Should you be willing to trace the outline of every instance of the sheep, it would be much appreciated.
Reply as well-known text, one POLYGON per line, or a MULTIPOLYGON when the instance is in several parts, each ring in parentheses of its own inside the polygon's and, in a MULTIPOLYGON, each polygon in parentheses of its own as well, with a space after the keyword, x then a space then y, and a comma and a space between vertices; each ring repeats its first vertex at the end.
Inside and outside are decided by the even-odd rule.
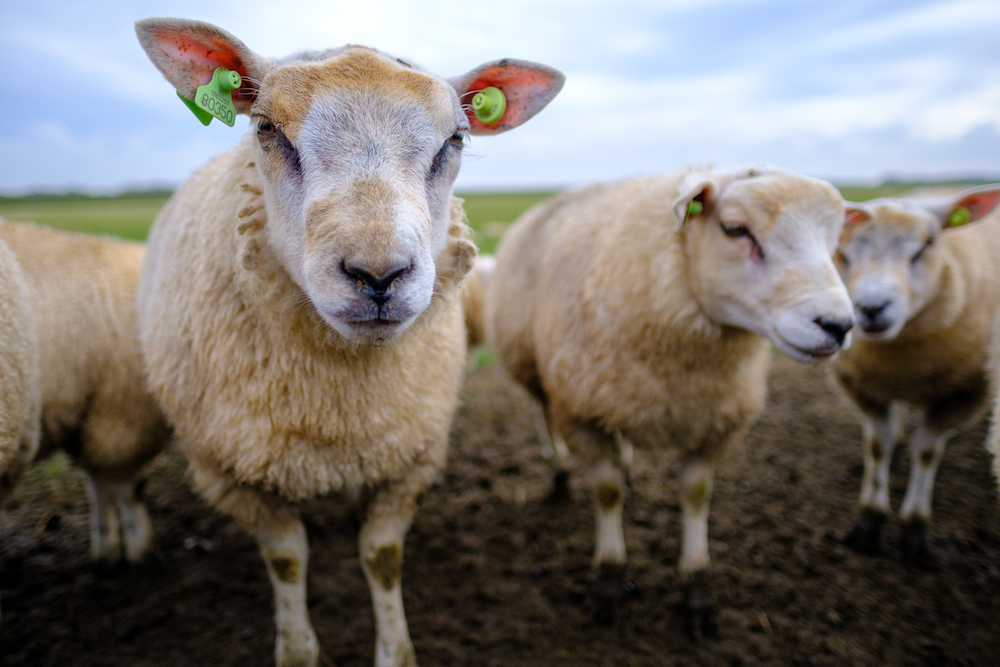
POLYGON ((231 94, 237 112, 251 116, 250 130, 234 149, 214 159, 179 188, 152 226, 140 292, 140 326, 149 384, 173 426, 197 493, 256 538, 275 592, 276 662, 282 666, 317 664, 319 648, 306 606, 307 537, 296 503, 307 498, 357 489, 364 503, 358 555, 371 593, 376 623, 375 665, 416 665, 402 604, 401 581, 403 542, 420 497, 444 467, 449 426, 464 369, 466 336, 458 290, 476 255, 459 202, 450 196, 466 137, 510 130, 541 110, 562 87, 563 75, 546 66, 510 59, 493 61, 452 79, 441 79, 376 49, 354 45, 272 61, 257 55, 231 34, 206 23, 176 19, 147 19, 136 23, 137 36, 151 61, 186 99, 221 66, 238 72, 243 84, 231 94), (484 125, 464 101, 488 85, 506 93, 506 112, 496 124, 484 125))
POLYGON ((802 362, 826 359, 848 344, 853 320, 849 299, 831 259, 844 219, 844 201, 829 183, 766 167, 728 170, 693 170, 596 186, 561 194, 524 213, 501 241, 487 302, 487 317, 502 363, 510 375, 541 402, 550 430, 590 471, 596 519, 595 553, 595 621, 616 622, 626 563, 622 513, 624 496, 620 443, 627 441, 640 448, 681 450, 683 458, 680 497, 683 510, 683 540, 679 566, 684 583, 688 630, 697 638, 715 625, 708 584, 707 519, 714 467, 722 455, 740 441, 764 405, 771 343, 802 362))
POLYGON ((986 364, 994 317, 1000 301, 1000 216, 991 215, 1000 201, 1000 184, 970 189, 950 198, 934 200, 880 199, 853 206, 835 260, 853 301, 858 330, 854 345, 839 356, 834 365, 836 382, 860 414, 863 428, 864 472, 860 496, 861 514, 846 542, 865 553, 881 551, 880 533, 890 509, 889 470, 894 449, 904 436, 902 422, 907 405, 915 411, 917 424, 910 440, 911 467, 907 491, 899 512, 904 525, 900 545, 903 559, 920 562, 930 555, 928 528, 935 475, 947 442, 957 429, 982 416, 990 396, 986 364))
POLYGON ((143 467, 167 446, 170 434, 160 410, 146 389, 139 344, 135 302, 144 250, 142 244, 3 221, 0 225, 0 238, 15 255, 26 282, 37 327, 41 437, 39 449, 25 462, 50 455, 57 448, 62 448, 84 467, 91 508, 91 557, 111 564, 119 561, 138 562, 152 549, 152 529, 141 491, 144 484, 143 467))
MULTIPOLYGON (((37 454, 39 446, 40 426, 39 417, 40 407, 38 373, 38 342, 35 315, 31 307, 29 288, 17 259, 9 247, 0 239, 0 389, 0 495, 0 505, 13 490, 24 471, 37 454)), ((5 223, 0 218, 0 228, 5 223)))

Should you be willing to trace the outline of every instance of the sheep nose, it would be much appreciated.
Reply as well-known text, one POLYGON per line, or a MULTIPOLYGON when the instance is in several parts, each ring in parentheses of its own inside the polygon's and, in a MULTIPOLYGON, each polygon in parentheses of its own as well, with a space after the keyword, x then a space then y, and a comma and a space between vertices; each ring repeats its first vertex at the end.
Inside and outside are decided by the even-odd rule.
POLYGON ((882 314, 891 302, 888 300, 878 305, 858 305, 857 308, 870 322, 876 320, 879 315, 882 314))
POLYGON ((344 273, 352 279, 356 281, 365 294, 374 301, 377 306, 381 307, 391 298, 388 293, 394 281, 406 273, 412 268, 410 262, 395 265, 377 275, 372 273, 365 269, 358 266, 350 265, 345 262, 342 268, 344 273))
POLYGON ((837 342, 838 346, 842 346, 846 335, 854 325, 853 319, 839 319, 820 317, 813 321, 837 342))

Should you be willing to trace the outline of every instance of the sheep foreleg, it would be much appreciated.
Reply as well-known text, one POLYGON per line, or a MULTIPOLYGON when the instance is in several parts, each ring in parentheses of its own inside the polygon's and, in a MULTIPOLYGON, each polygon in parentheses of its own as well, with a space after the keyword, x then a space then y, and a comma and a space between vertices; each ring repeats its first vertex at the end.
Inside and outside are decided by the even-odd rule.
POLYGON ((269 508, 262 506, 259 520, 254 531, 262 555, 266 564, 275 595, 277 641, 276 646, 276 662, 279 667, 314 667, 318 664, 319 645, 309 619, 306 601, 306 576, 308 560, 308 546, 305 528, 296 511, 267 512, 269 508))
POLYGON ((907 491, 900 509, 900 514, 904 525, 901 543, 902 556, 904 560, 917 560, 927 556, 930 550, 928 527, 931 517, 932 494, 937 470, 944 453, 946 445, 953 432, 949 430, 943 433, 933 431, 925 425, 921 425, 915 432, 910 443, 911 467, 907 491))
POLYGON ((390 483, 377 490, 370 502, 359 537, 359 555, 371 595, 376 624, 376 638, 375 667, 415 667, 417 663, 404 612, 401 583, 404 539, 416 509, 418 496, 425 487, 425 476, 418 471, 401 481, 390 483))
POLYGON ((684 596, 689 634, 698 641, 704 634, 713 633, 716 629, 717 623, 709 590, 708 571, 711 563, 708 546, 708 512, 713 489, 713 466, 692 456, 685 461, 681 474, 681 495, 683 534, 679 570, 685 586, 684 596))
POLYGON ((116 486, 113 482, 88 474, 86 478, 91 512, 91 557, 96 560, 102 560, 109 564, 117 563, 121 557, 121 543, 119 519, 116 509, 116 486))
POLYGON ((867 414, 862 417, 864 470, 860 495, 861 515, 846 541, 850 546, 863 553, 876 553, 881 550, 880 533, 890 509, 889 484, 890 467, 894 450, 901 431, 901 419, 900 406, 894 402, 881 414, 867 414))

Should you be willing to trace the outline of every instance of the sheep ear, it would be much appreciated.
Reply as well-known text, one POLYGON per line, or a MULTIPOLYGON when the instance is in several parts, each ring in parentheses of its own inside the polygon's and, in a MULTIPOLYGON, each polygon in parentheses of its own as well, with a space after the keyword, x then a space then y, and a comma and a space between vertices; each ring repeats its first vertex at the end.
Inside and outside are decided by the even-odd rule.
POLYGON ((936 211, 940 218, 943 229, 957 228, 980 220, 988 216, 995 211, 1000 201, 1000 183, 970 189, 963 192, 937 209, 936 211))
POLYGON ((447 79, 456 91, 468 117, 473 135, 488 135, 500 133, 521 125, 544 108, 561 91, 566 77, 559 71, 546 65, 515 59, 502 59, 481 65, 465 74, 447 79), (496 87, 505 95, 506 109, 497 121, 487 124, 478 119, 472 108, 473 96, 487 87, 496 87))
POLYGON ((874 217, 873 212, 864 205, 851 202, 845 202, 844 230, 871 220, 874 217))
POLYGON ((194 99, 197 88, 210 82, 216 69, 222 67, 236 71, 243 80, 240 88, 232 91, 232 97, 237 113, 248 114, 261 81, 271 66, 268 60, 257 55, 231 34, 211 24, 191 20, 168 18, 149 18, 137 22, 135 28, 139 42, 152 62, 181 95, 189 100, 194 99))
POLYGON ((673 207, 677 228, 682 229, 689 218, 701 215, 707 215, 714 205, 717 194, 717 184, 713 181, 702 176, 692 175, 685 179, 680 188, 678 198, 674 200, 673 207))

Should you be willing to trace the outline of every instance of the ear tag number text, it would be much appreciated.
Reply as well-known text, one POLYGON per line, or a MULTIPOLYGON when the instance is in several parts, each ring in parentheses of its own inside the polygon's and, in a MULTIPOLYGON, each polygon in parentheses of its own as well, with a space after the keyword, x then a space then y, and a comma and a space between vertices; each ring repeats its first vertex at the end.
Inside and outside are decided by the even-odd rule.
POLYGON ((242 80, 237 72, 220 67, 215 70, 212 80, 208 84, 198 87, 194 101, 188 100, 178 92, 178 96, 204 125, 208 125, 214 117, 231 127, 234 126, 236 113, 231 91, 240 87, 242 80))

